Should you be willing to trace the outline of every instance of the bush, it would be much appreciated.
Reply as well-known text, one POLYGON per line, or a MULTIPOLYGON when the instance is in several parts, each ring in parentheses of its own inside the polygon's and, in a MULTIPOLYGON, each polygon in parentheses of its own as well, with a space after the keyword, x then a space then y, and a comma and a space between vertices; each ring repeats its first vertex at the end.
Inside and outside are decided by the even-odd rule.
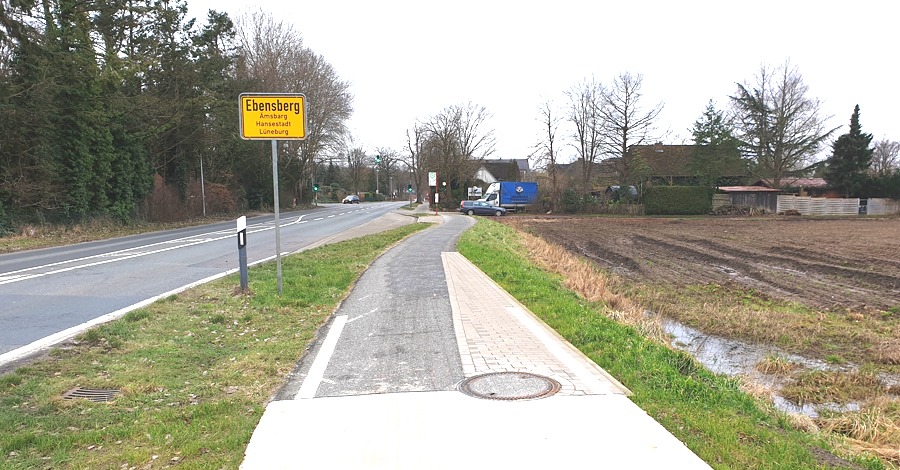
POLYGON ((0 237, 6 236, 14 232, 14 227, 10 216, 6 212, 2 201, 0 201, 0 237))
POLYGON ((568 188, 563 191, 561 201, 562 211, 569 213, 576 213, 581 211, 583 202, 583 198, 579 195, 577 191, 571 188, 568 188))
POLYGON ((643 202, 645 213, 649 215, 696 215, 709 213, 712 208, 712 198, 713 190, 707 187, 699 186, 652 186, 645 189, 643 202))
POLYGON ((873 198, 883 198, 900 199, 900 170, 897 170, 892 173, 884 176, 874 177, 870 177, 863 187, 864 197, 873 198))

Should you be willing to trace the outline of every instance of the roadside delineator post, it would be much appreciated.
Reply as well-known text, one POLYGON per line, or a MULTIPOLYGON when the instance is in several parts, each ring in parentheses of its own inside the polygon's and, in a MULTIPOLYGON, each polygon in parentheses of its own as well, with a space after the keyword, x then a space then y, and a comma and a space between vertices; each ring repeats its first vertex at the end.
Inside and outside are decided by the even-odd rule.
POLYGON ((242 216, 237 219, 237 233, 239 257, 239 267, 240 275, 241 291, 245 293, 248 291, 248 269, 246 247, 246 216, 242 216))

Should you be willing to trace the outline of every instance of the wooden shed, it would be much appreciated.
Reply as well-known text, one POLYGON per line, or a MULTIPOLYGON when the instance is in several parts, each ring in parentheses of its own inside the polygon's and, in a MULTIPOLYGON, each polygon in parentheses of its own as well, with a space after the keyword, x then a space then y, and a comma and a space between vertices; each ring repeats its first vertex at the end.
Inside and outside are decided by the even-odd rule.
POLYGON ((777 197, 781 190, 757 186, 721 186, 716 189, 723 194, 715 194, 713 200, 713 208, 715 209, 724 205, 730 205, 765 209, 767 213, 775 213, 777 210, 777 197))

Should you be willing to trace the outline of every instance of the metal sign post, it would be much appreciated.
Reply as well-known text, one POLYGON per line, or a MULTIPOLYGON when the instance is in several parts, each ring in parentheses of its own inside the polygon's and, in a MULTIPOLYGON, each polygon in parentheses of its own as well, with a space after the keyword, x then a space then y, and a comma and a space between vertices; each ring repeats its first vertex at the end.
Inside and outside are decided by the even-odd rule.
POLYGON ((438 211, 437 207, 439 199, 437 192, 437 172, 428 172, 428 184, 431 188, 432 199, 434 203, 435 215, 438 215, 438 211))
POLYGON ((277 282, 277 292, 279 296, 282 294, 282 268, 281 255, 280 232, 280 222, 279 218, 280 212, 279 189, 277 163, 277 140, 272 140, 273 179, 274 191, 274 213, 275 235, 276 264, 277 282))
POLYGON ((237 230, 239 259, 239 265, 241 290, 244 294, 248 292, 248 269, 246 247, 247 240, 246 237, 246 216, 242 216, 237 219, 237 230))

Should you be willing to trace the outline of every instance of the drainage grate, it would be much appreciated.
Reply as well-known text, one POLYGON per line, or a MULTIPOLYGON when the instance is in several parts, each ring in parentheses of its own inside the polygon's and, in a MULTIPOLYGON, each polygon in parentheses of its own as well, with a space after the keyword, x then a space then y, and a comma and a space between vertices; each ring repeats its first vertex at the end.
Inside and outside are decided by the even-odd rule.
POLYGON ((465 380, 459 385, 459 390, 468 395, 479 398, 497 400, 520 400, 541 398, 556 394, 560 389, 560 384, 551 378, 524 372, 495 372, 472 377, 465 380))
POLYGON ((63 393, 63 399, 71 399, 82 398, 97 402, 105 402, 113 400, 114 396, 120 393, 120 390, 114 389, 92 389, 76 388, 63 393))

